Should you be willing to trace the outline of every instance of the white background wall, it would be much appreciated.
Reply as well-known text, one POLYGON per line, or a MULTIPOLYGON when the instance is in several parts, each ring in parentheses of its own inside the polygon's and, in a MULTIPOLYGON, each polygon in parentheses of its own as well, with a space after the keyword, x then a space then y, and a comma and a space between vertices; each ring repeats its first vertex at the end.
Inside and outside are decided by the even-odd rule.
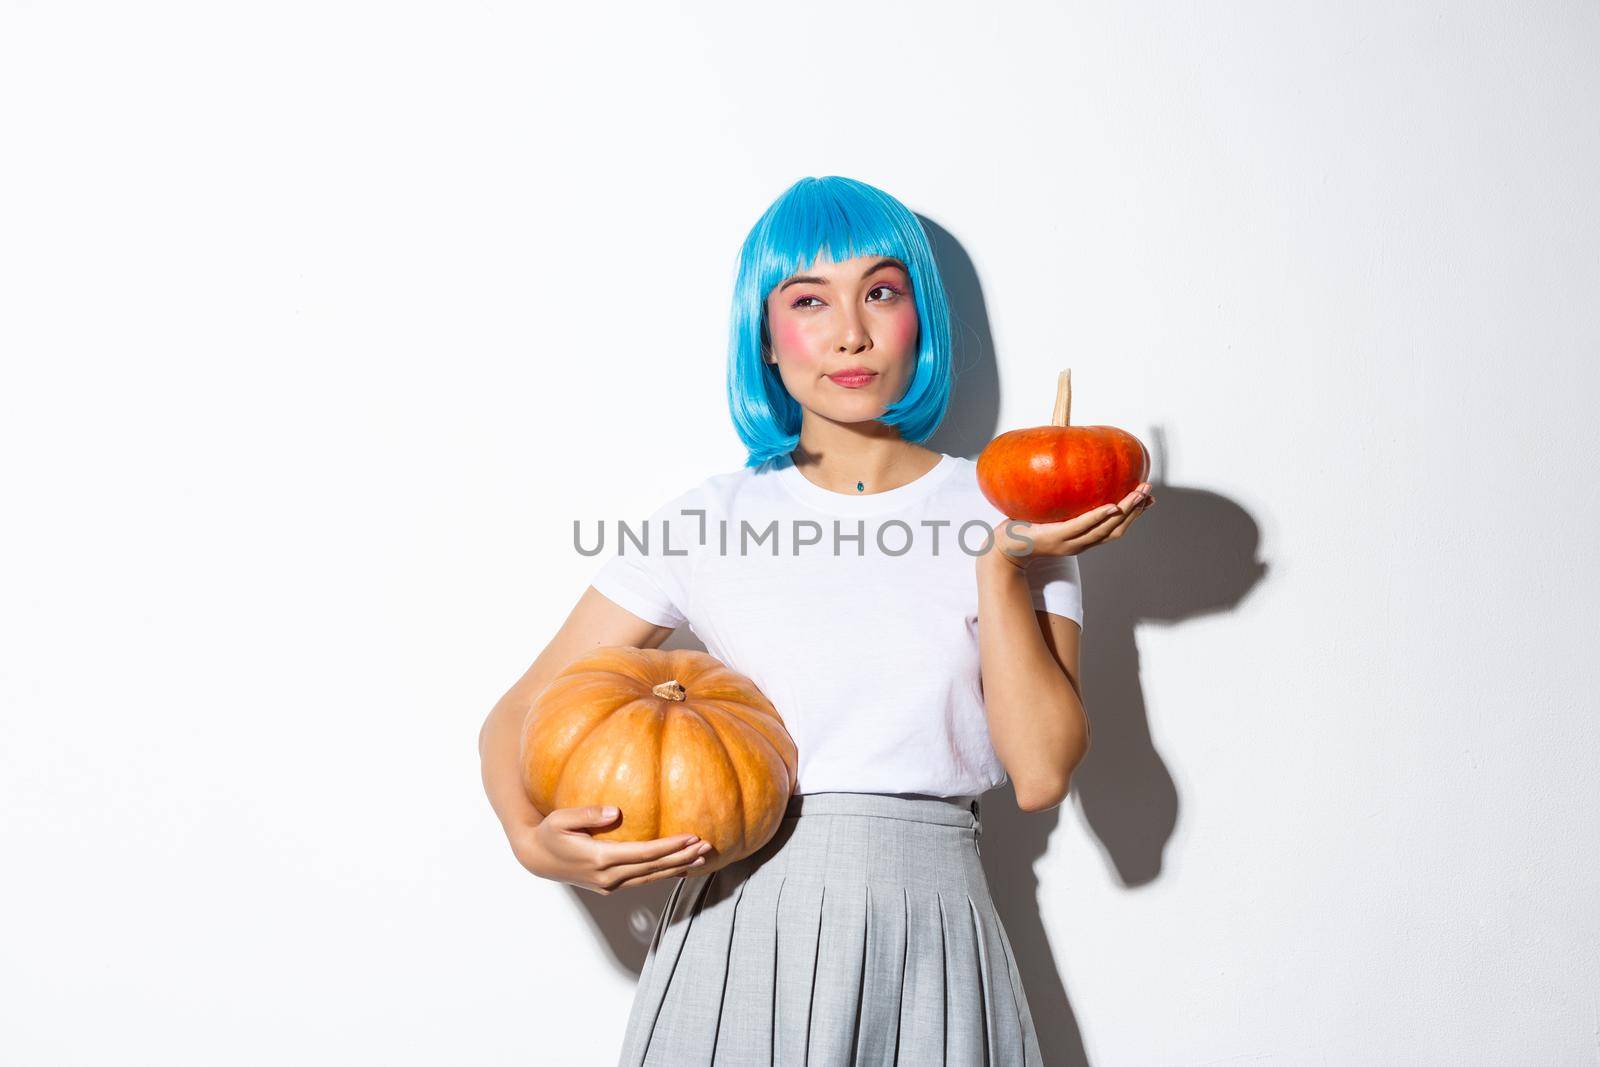
POLYGON ((514 862, 479 788, 476 736, 482 717, 559 624, 593 568, 571 549, 571 520, 633 517, 707 474, 742 464, 721 389, 733 253, 756 215, 795 177, 842 172, 882 186, 944 230, 969 260, 994 401, 964 423, 967 437, 1047 420, 1057 368, 1074 368, 1075 421, 1116 423, 1162 445, 1158 503, 1126 542, 1086 555, 1086 683, 1097 748, 1061 809, 1022 817, 1007 790, 989 796, 984 848, 1054 1064, 1600 1063, 1594 616, 1600 241, 1600 15, 1592 4, 609 4, 78 4, 11 1, 0 15, 0 428, 3 541, 1 1059, 26 1064, 607 1064, 613 1062, 657 895, 599 898, 531 877, 514 862))

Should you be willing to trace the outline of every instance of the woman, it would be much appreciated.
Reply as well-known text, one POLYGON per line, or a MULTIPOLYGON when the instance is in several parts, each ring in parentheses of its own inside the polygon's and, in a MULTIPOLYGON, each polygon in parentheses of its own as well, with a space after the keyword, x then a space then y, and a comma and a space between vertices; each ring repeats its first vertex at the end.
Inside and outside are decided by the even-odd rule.
POLYGON ((1121 535, 1153 500, 1145 483, 1125 500, 1062 523, 1011 526, 977 489, 974 462, 923 447, 946 413, 952 386, 949 317, 943 287, 922 226, 893 196, 844 177, 799 180, 755 224, 740 253, 727 372, 733 421, 749 453, 741 469, 712 476, 661 506, 646 529, 662 531, 655 551, 609 557, 549 647, 492 711, 481 735, 486 788, 519 860, 534 873, 600 892, 678 878, 647 954, 623 1042, 623 1067, 729 1064, 1040 1064, 1032 1015, 978 856, 980 795, 1010 779, 1025 811, 1059 805, 1090 738, 1077 686, 1081 598, 1076 554, 1121 535), (530 702, 562 665, 594 645, 658 646, 685 621, 716 658, 752 679, 780 711, 800 753, 794 792, 779 831, 762 849, 705 877, 691 877, 709 845, 684 836, 627 844, 592 839, 626 813, 587 808, 537 813, 522 790, 516 757, 520 726, 530 702))

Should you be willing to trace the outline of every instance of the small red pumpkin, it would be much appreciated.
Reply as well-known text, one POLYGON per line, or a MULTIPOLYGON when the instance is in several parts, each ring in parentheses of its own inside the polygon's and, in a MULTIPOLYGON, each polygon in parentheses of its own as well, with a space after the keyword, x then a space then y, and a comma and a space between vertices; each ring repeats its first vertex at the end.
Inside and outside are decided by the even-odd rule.
POLYGON ((1113 426, 1069 426, 1071 392, 1069 368, 1059 374, 1057 400, 1050 425, 1009 431, 996 437, 982 450, 975 465, 979 486, 985 497, 1008 518, 1038 523, 1056 522, 1077 517, 1092 509, 1119 501, 1149 477, 1149 453, 1136 436, 1113 426))

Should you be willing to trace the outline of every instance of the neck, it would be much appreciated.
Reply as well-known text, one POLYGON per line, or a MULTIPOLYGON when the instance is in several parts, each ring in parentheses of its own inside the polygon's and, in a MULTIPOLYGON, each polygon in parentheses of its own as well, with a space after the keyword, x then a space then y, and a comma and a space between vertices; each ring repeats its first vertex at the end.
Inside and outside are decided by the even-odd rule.
POLYGON ((813 483, 836 492, 863 495, 888 491, 914 481, 932 469, 941 459, 940 453, 900 438, 893 428, 874 422, 879 431, 859 432, 856 425, 803 426, 799 444, 790 454, 791 461, 813 483), (881 430, 889 430, 894 436, 884 435, 881 430))

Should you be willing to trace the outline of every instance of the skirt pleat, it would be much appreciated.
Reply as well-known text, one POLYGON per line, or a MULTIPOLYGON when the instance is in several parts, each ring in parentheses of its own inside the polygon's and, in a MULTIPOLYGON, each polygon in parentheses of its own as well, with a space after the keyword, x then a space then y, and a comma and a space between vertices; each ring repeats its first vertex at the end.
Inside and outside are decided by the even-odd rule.
POLYGON ((1029 1067, 1043 1062, 1009 941, 992 903, 976 848, 981 829, 975 799, 892 794, 819 793, 795 796, 776 836, 756 853, 707 876, 680 878, 670 895, 647 954, 623 1040, 620 1067, 891 1067, 899 1065, 962 1067, 1029 1067))
POLYGON ((864 973, 873 988, 860 990, 861 998, 858 1008, 858 1033, 855 1045, 858 1064, 894 1064, 899 1041, 899 1025, 905 970, 907 935, 906 890, 902 887, 870 884, 867 888, 868 907, 864 973))
POLYGON ((809 1045, 805 1062, 821 1064, 850 1063, 859 1038, 858 1027, 865 974, 865 950, 869 924, 868 883, 826 885, 823 905, 827 920, 821 924, 814 980, 811 991, 812 1007, 808 1028, 809 1045))

